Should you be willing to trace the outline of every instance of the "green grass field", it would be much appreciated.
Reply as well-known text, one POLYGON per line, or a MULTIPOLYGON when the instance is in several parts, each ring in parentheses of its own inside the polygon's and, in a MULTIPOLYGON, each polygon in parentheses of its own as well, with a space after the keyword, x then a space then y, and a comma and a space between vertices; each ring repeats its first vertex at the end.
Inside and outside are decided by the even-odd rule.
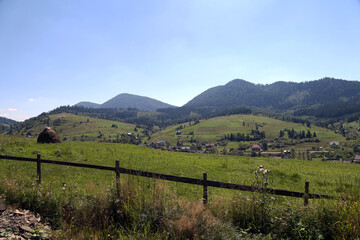
MULTIPOLYGON (((0 154, 25 157, 36 157, 36 153, 40 152, 43 159, 70 161, 107 166, 115 166, 115 161, 119 160, 122 167, 187 177, 202 178, 202 174, 206 172, 210 180, 220 181, 251 185, 254 180, 254 172, 260 164, 271 170, 270 179, 270 187, 296 191, 304 191, 304 182, 309 180, 312 192, 334 194, 340 191, 354 189, 360 184, 360 165, 331 162, 326 162, 318 160, 309 161, 293 159, 281 159, 259 158, 220 155, 179 153, 147 149, 147 148, 133 145, 95 142, 64 142, 60 144, 36 144, 34 140, 17 137, 0 136, 0 154)), ((44 181, 57 178, 59 182, 67 181, 82 184, 94 184, 113 183, 113 174, 100 171, 47 165, 43 166, 44 181)), ((26 174, 35 178, 35 164, 31 163, 15 162, 1 159, 1 165, 2 176, 12 177, 14 169, 20 175, 26 174)), ((183 184, 177 184, 183 188, 192 188, 183 184)), ((222 191, 213 189, 216 192, 222 191)))
MULTIPOLYGON (((303 200, 277 196, 272 200, 266 196, 236 191, 209 188, 209 204, 206 209, 201 205, 202 187, 179 183, 173 183, 139 177, 121 175, 122 200, 114 200, 113 193, 115 182, 115 173, 106 171, 42 164, 42 184, 38 186, 36 182, 36 164, 0 159, 0 194, 5 193, 8 201, 40 213, 58 229, 53 235, 55 239, 220 239, 345 239, 360 237, 358 229, 360 222, 356 220, 360 206, 356 202, 340 202, 329 200, 310 200, 310 206, 302 207, 303 200)), ((115 161, 119 160, 122 167, 188 177, 201 178, 205 171, 208 175, 208 179, 250 185, 255 181, 254 171, 261 165, 270 170, 269 179, 269 187, 303 192, 305 180, 310 182, 310 192, 336 195, 343 192, 358 197, 360 182, 360 165, 318 161, 256 158, 220 155, 180 153, 148 149, 140 146, 113 143, 68 141, 58 144, 37 144, 35 140, 23 137, 0 135, 0 154, 35 158, 39 151, 43 159, 67 161, 108 166, 115 166, 115 161)))

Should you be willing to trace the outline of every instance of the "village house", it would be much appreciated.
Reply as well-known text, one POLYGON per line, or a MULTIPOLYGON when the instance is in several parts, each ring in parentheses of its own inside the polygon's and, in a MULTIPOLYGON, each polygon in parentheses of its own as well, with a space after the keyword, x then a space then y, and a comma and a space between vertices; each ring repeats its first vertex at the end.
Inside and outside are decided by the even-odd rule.
POLYGON ((253 152, 254 151, 261 151, 261 146, 260 148, 259 144, 252 144, 251 148, 253 152))
POLYGON ((356 163, 360 164, 360 155, 356 155, 353 162, 356 163))
POLYGON ((183 146, 181 149, 181 151, 186 152, 191 150, 192 149, 188 146, 183 146))
POLYGON ((338 142, 330 142, 330 147, 333 148, 340 148, 340 143, 338 142))
POLYGON ((340 159, 335 157, 324 157, 324 160, 333 161, 340 161, 340 159))
POLYGON ((205 147, 207 148, 211 148, 215 147, 215 144, 211 143, 210 144, 206 144, 205 147))
POLYGON ((290 157, 291 151, 289 150, 285 150, 283 151, 284 157, 284 159, 290 159, 290 157))

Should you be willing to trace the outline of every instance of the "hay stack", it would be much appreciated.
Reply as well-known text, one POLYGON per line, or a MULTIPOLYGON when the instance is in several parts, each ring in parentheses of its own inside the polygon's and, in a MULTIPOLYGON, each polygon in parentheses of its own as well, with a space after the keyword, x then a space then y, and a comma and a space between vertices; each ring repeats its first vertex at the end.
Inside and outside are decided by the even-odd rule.
POLYGON ((61 142, 59 137, 58 136, 56 132, 49 127, 45 127, 43 131, 39 134, 37 141, 37 143, 59 143, 61 142))

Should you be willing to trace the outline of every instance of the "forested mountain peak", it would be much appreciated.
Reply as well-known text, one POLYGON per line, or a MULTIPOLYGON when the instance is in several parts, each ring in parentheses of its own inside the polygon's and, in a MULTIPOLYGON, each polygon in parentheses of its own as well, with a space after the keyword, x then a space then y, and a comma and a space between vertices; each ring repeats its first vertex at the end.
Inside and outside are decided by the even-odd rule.
POLYGON ((99 104, 85 101, 83 101, 78 103, 74 106, 80 106, 88 108, 97 108, 101 105, 99 104))
POLYGON ((160 108, 175 107, 171 105, 148 97, 140 96, 127 93, 122 93, 109 100, 101 105, 102 108, 136 108, 140 110, 147 111, 155 111, 160 108))
POLYGON ((342 101, 360 101, 360 81, 350 81, 326 77, 318 80, 297 83, 295 82, 277 82, 265 85, 259 84, 254 84, 241 79, 235 79, 224 85, 211 88, 197 96, 186 104, 187 107, 225 107, 248 106, 262 108, 269 108, 282 111, 297 108, 303 106, 307 106, 342 101))
POLYGON ((102 104, 98 104, 89 102, 81 102, 75 105, 76 106, 80 106, 88 108, 107 108, 122 109, 135 108, 139 110, 146 111, 155 111, 160 108, 164 108, 175 107, 171 105, 148 97, 147 97, 135 95, 127 93, 123 93, 114 97, 102 104))

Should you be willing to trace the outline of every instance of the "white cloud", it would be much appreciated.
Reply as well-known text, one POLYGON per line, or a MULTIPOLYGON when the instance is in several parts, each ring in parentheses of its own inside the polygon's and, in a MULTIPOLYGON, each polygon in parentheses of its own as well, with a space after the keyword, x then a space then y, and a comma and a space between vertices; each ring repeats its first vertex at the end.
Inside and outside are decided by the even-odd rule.
POLYGON ((0 114, 0 117, 8 117, 10 115, 8 114, 0 114))
POLYGON ((13 108, 9 108, 8 111, 15 112, 19 111, 18 110, 13 108))
POLYGON ((29 98, 28 101, 30 102, 34 102, 36 100, 33 98, 29 98))

